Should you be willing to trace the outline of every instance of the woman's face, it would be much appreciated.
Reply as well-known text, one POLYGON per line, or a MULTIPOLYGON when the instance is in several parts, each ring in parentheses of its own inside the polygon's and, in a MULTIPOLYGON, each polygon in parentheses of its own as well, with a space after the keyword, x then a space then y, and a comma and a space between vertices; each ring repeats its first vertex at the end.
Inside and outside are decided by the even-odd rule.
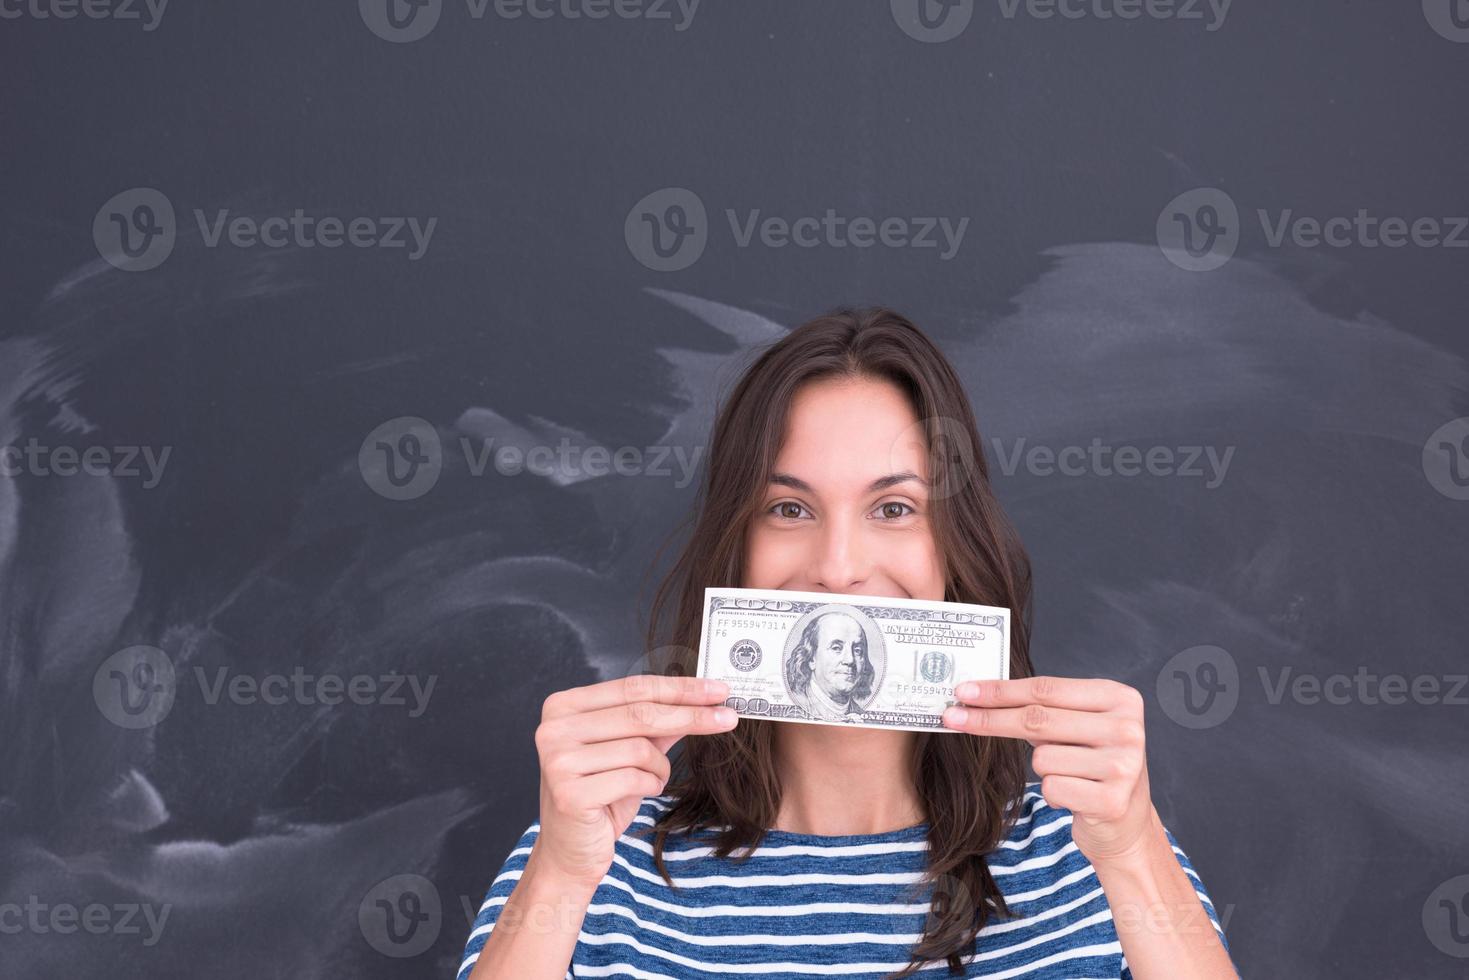
POLYGON ((900 389, 885 381, 843 379, 807 383, 794 395, 782 446, 761 509, 748 530, 744 587, 943 600, 945 589, 943 567, 931 527, 927 505, 927 457, 921 426, 900 389))

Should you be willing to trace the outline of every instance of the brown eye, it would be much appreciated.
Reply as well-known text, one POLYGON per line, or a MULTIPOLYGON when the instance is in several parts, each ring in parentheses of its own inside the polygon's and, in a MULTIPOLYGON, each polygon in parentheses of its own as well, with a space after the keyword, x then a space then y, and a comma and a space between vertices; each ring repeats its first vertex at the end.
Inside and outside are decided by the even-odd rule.
POLYGON ((908 515, 905 511, 917 512, 912 507, 904 503, 896 501, 891 501, 884 504, 880 505, 885 520, 897 520, 908 515), (890 508, 898 508, 898 513, 892 513, 890 508))
POLYGON ((772 506, 771 510, 775 512, 781 517, 794 520, 799 518, 804 509, 800 504, 790 501, 784 501, 772 506), (796 511, 792 514, 789 509, 796 511))

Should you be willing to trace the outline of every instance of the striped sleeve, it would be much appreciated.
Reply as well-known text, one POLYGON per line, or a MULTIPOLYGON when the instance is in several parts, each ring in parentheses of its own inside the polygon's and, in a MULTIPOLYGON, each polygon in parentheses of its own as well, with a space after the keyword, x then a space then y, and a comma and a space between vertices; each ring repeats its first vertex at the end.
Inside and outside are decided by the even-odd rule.
MULTIPOLYGON (((505 903, 522 875, 539 830, 539 821, 531 824, 516 843, 492 883, 472 925, 461 964, 455 980, 466 980, 480 955, 505 903)), ((573 972, 568 968, 566 979, 572 980, 573 972)))
MULTIPOLYGON (((1229 952, 1228 941, 1218 913, 1201 879, 1184 850, 1180 846, 1171 831, 1165 827, 1165 833, 1169 843, 1180 865, 1191 882, 1212 927, 1219 937, 1227 953, 1229 952)), ((1125 954, 1122 959, 1121 980, 1133 980, 1133 975, 1127 964, 1125 954)), ((1184 928, 1191 927, 1185 923, 1184 928)), ((1239 969, 1235 969, 1236 977, 1239 969)))

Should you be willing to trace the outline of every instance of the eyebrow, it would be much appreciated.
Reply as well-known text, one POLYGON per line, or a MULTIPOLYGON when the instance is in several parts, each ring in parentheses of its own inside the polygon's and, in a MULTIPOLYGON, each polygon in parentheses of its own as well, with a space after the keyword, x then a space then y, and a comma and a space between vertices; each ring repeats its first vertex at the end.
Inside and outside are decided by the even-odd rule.
MULTIPOLYGON (((867 492, 875 493, 899 484, 910 481, 921 482, 917 474, 911 471, 901 471, 875 479, 867 488, 867 492)), ((815 493, 810 484, 789 473, 777 472, 772 474, 770 484, 785 486, 806 493, 815 493)))

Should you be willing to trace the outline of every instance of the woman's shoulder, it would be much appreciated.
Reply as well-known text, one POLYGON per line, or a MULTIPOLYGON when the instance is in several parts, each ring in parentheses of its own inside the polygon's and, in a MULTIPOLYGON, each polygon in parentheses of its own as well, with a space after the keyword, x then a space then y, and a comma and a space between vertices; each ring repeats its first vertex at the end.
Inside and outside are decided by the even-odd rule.
MULTIPOLYGON (((1086 880, 1094 870, 1089 859, 1082 853, 1073 840, 1073 814, 1069 809, 1051 805, 1043 796, 1039 781, 1026 784, 1021 798, 1013 805, 1017 812, 1007 837, 989 857, 988 862, 997 875, 1011 874, 1011 883, 1033 883, 1036 878, 1086 880)), ((1190 859, 1171 830, 1165 825, 1163 829, 1169 845, 1183 869, 1202 893, 1202 882, 1190 859)))
POLYGON ((628 829, 634 831, 641 827, 647 827, 653 825, 661 815, 672 809, 676 802, 676 798, 669 794, 643 797, 639 807, 628 829))
MULTIPOLYGON (((1023 795, 1011 805, 1017 812, 1007 838, 1001 845, 1002 849, 1031 853, 1058 853, 1073 844, 1072 836, 1073 814, 1069 809, 1050 804, 1042 794, 1040 781, 1026 783, 1023 795)), ((1165 825, 1164 831, 1173 850, 1188 866, 1186 857, 1170 829, 1165 825)))
POLYGON ((992 869, 1009 869, 1050 876, 1072 873, 1085 860, 1076 849, 1072 837, 1073 815, 1069 809, 1054 806, 1047 802, 1038 781, 1026 783, 1019 799, 1012 801, 1010 808, 1014 813, 1007 834, 988 858, 992 869))
POLYGON ((1070 810, 1050 804, 1043 795, 1040 781, 1026 782, 1021 796, 1010 804, 1010 808, 1016 812, 1008 839, 1014 842, 1034 837, 1033 830, 1042 829, 1042 836, 1064 831, 1068 833, 1073 818, 1070 810))
MULTIPOLYGON (((1075 847, 1072 836, 1073 814, 1069 809, 1052 805, 1044 798, 1039 781, 1025 783, 1021 797, 1011 802, 1009 809, 1014 813, 1006 835, 990 859, 1005 864, 1044 867, 1048 865, 1072 870, 1072 862, 1063 862, 1059 859, 1069 854, 1084 862, 1075 847)), ((677 804, 677 798, 669 793, 644 797, 634 817, 619 839, 618 846, 647 850, 651 832, 663 816, 677 804)), ((669 843, 694 843, 687 832, 674 831, 669 834, 669 843)), ((703 828, 707 831, 718 828, 703 828)))
MULTIPOLYGON (((1067 809, 1053 806, 1046 801, 1038 781, 1026 783, 1021 797, 1010 804, 1016 812, 1006 838, 1000 845, 1002 850, 1029 854, 1058 851, 1071 843, 1072 813, 1067 809)), ((677 798, 669 794, 644 797, 639 808, 619 843, 645 840, 646 835, 677 802, 677 798)), ((670 839, 680 839, 688 835, 672 831, 670 839)))
MULTIPOLYGON (((677 803, 676 797, 665 795, 644 797, 634 816, 615 843, 613 860, 604 883, 621 882, 616 887, 623 892, 646 893, 660 892, 664 886, 655 856, 656 824, 677 803)), ((677 862, 686 870, 697 865, 697 859, 706 851, 705 842, 686 831, 668 831, 663 846, 664 860, 677 862)))
MULTIPOLYGON (((1052 839, 1063 846, 1071 841, 1072 814, 1069 810, 1053 806, 1045 800, 1038 781, 1026 783, 1023 795, 1010 806, 1017 811, 1006 840, 1001 845, 1010 849, 1044 847, 1052 839)), ((677 804, 677 798, 670 794, 644 796, 638 809, 622 838, 638 840, 677 804)))
MULTIPOLYGON (((622 848, 631 846, 646 851, 650 846, 652 831, 661 818, 676 805, 678 799, 670 793, 644 797, 631 822, 619 839, 617 847, 622 848)), ((669 832, 669 842, 677 841, 688 835, 677 832, 669 832)))

